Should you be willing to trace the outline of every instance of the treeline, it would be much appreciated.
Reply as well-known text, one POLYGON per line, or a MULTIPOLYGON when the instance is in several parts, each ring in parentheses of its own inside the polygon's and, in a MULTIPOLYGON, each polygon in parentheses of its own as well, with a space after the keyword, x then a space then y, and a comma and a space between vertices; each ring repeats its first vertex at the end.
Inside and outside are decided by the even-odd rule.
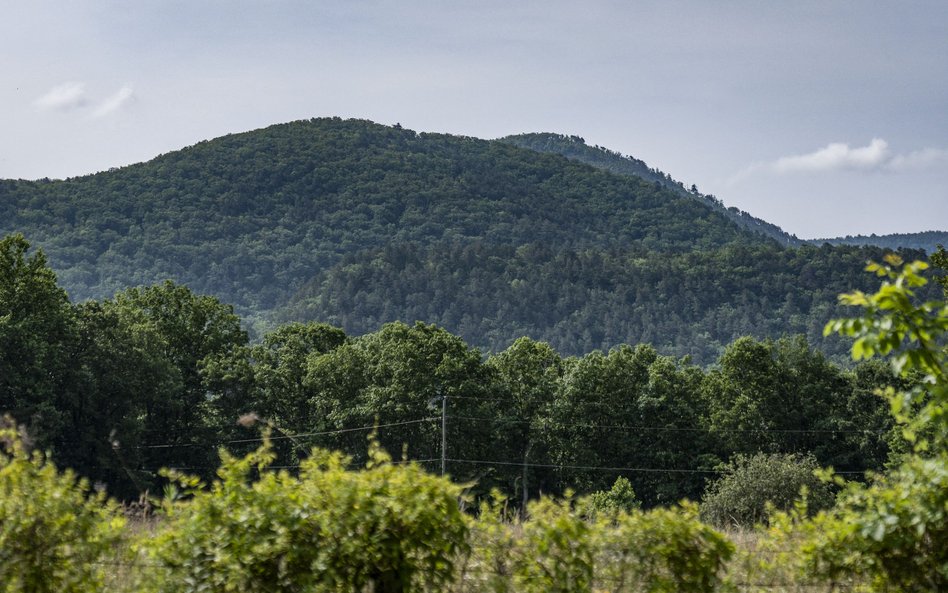
POLYGON ((833 245, 844 245, 859 246, 872 245, 892 249, 896 249, 909 246, 924 250, 930 254, 936 252, 940 246, 948 245, 948 231, 925 231, 924 232, 881 235, 876 234, 839 237, 822 240, 833 245))
MULTIPOLYGON (((577 355, 626 343, 649 343, 661 353, 678 357, 689 356, 698 364, 712 364, 730 343, 745 334, 762 339, 799 334, 837 362, 849 361, 848 343, 836 337, 823 338, 822 329, 827 319, 844 314, 837 295, 851 289, 869 289, 873 279, 863 271, 867 260, 881 261, 885 251, 880 248, 830 247, 781 248, 775 245, 741 245, 675 254, 639 249, 574 249, 551 245, 492 246, 484 243, 425 246, 414 244, 391 245, 347 256, 340 263, 320 273, 275 314, 278 322, 320 320, 342 327, 348 334, 368 334, 386 322, 423 320, 437 324, 483 350, 498 352, 522 335, 550 343, 560 353, 577 355)), ((924 258, 924 252, 901 251, 906 260, 924 258)))
POLYGON ((157 485, 157 469, 170 466, 206 476, 216 468, 219 445, 237 452, 258 445, 257 434, 234 422, 250 412, 275 428, 275 442, 284 465, 295 466, 312 444, 345 451, 364 461, 367 435, 376 427, 378 442, 437 471, 441 465, 442 413, 444 409, 446 471, 457 480, 474 481, 479 492, 495 486, 516 499, 573 488, 585 492, 609 489, 619 475, 627 477, 646 506, 698 497, 721 463, 743 453, 812 453, 820 464, 853 473, 883 467, 895 440, 885 402, 873 394, 882 385, 906 386, 881 363, 864 363, 848 370, 831 363, 801 337, 776 340, 737 339, 708 370, 658 353, 651 345, 626 346, 565 358, 546 343, 524 338, 487 357, 455 335, 434 325, 392 323, 357 338, 322 323, 286 324, 251 344, 231 306, 172 282, 122 291, 110 299, 71 304, 40 252, 32 253, 22 235, 0 240, 0 407, 26 426, 37 447, 51 450, 55 460, 127 497, 157 485))

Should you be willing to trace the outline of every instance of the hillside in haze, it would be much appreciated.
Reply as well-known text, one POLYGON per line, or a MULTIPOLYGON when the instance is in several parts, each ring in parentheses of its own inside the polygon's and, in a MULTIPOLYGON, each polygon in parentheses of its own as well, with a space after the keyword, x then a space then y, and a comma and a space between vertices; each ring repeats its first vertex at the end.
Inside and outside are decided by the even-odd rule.
POLYGON ((948 246, 948 232, 942 231, 926 231, 915 233, 905 233, 882 235, 869 235, 849 236, 816 240, 820 242, 824 242, 834 245, 843 245, 862 246, 869 245, 882 247, 890 249, 906 248, 923 249, 930 254, 935 252, 939 246, 948 246))
MULTIPOLYGON (((864 262, 882 257, 879 248, 785 248, 792 240, 775 226, 725 208, 712 197, 689 192, 639 161, 565 137, 541 135, 498 141, 424 133, 357 120, 328 118, 294 122, 211 140, 135 165, 69 180, 0 181, 0 235, 18 231, 44 250, 73 301, 107 298, 123 288, 171 279, 234 305, 252 327, 260 330, 288 320, 325 320, 354 333, 368 332, 391 320, 436 322, 478 347, 498 350, 522 335, 548 340, 563 353, 576 354, 621 343, 652 342, 662 351, 710 362, 737 336, 775 337, 800 332, 819 344, 825 319, 839 312, 836 293, 867 284, 864 262), (535 143, 544 138, 554 146, 570 146, 584 157, 539 151, 535 143)), ((825 343, 828 353, 842 354, 840 343, 825 343)))

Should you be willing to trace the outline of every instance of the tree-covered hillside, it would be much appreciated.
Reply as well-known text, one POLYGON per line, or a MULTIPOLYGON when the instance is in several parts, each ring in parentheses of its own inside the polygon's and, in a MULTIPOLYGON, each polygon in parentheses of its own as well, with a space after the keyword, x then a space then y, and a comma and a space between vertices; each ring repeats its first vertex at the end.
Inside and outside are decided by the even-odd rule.
POLYGON ((394 320, 435 322, 482 348, 498 352, 523 335, 546 340, 562 352, 576 355, 625 343, 651 342, 663 353, 692 356, 699 362, 713 362, 726 344, 743 335, 774 338, 800 332, 832 355, 843 355, 841 344, 823 341, 818 331, 836 308, 836 294, 864 282, 861 271, 867 260, 882 257, 879 248, 787 248, 792 240, 772 225, 723 207, 715 198, 692 192, 638 160, 586 145, 581 138, 536 133, 494 141, 419 132, 362 121, 328 118, 289 123, 215 139, 133 166, 60 181, 0 181, 0 233, 19 232, 44 251, 73 302, 107 298, 130 287, 155 284, 169 279, 232 304, 257 335, 285 321, 330 321, 357 335, 394 320))
POLYGON ((243 312, 260 312, 280 303, 313 276, 337 262, 345 254, 398 242, 482 241, 503 246, 533 243, 575 247, 628 247, 677 252, 762 240, 736 226, 718 212, 656 184, 611 174, 552 155, 541 154, 502 143, 388 127, 365 121, 333 118, 301 121, 219 138, 139 164, 94 175, 60 181, 0 181, 0 233, 21 232, 44 250, 73 299, 102 298, 130 285, 147 284, 170 278, 233 303, 243 312))
MULTIPOLYGON (((550 133, 529 133, 504 137, 499 141, 545 153, 561 154, 571 160, 582 162, 618 175, 637 177, 653 183, 657 183, 682 196, 694 199, 718 212, 745 229, 771 238, 784 246, 801 246, 807 242, 783 231, 779 226, 763 220, 735 207, 725 207, 722 201, 714 196, 700 193, 694 185, 689 189, 666 173, 648 166, 644 161, 598 146, 592 147, 586 144, 584 138, 550 133)), ((901 247, 912 247, 912 245, 901 245, 901 247)))
MULTIPOLYGON (((878 248, 832 247, 786 249, 775 245, 739 246, 672 254, 642 250, 572 249, 546 245, 500 246, 461 244, 428 247, 399 244, 347 256, 339 263, 318 275, 278 312, 280 321, 318 319, 340 326, 353 335, 369 332, 384 322, 423 320, 440 325, 487 351, 500 351, 521 334, 546 341, 563 353, 578 355, 624 343, 650 343, 665 355, 690 356, 698 363, 710 363, 720 355, 725 345, 743 335, 776 338, 793 333, 806 335, 809 341, 842 362, 849 358, 847 343, 821 334, 827 319, 844 314, 836 296, 849 288, 869 288, 873 279, 862 272, 867 260, 881 260, 885 250, 878 248)), ((906 252, 905 258, 924 257, 922 252, 906 252)))

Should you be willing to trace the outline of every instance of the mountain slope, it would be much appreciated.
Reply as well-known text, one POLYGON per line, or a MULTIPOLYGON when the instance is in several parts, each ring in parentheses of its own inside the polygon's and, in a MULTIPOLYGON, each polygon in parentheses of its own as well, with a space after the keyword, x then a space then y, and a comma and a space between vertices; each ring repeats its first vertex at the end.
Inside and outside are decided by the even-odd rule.
POLYGON ((234 304, 245 313, 266 311, 277 305, 317 273, 339 261, 343 255, 396 242, 432 243, 477 241, 512 246, 536 242, 559 246, 617 248, 677 252, 736 244, 761 244, 766 240, 737 226, 720 212, 665 187, 634 178, 615 175, 553 155, 542 154, 503 143, 438 134, 428 134, 356 120, 333 118, 294 122, 212 140, 130 167, 62 181, 0 181, 0 233, 19 231, 44 250, 73 299, 103 298, 126 286, 153 283, 169 277, 234 304))
MULTIPOLYGON (((436 323, 486 351, 501 351, 522 334, 548 342, 562 354, 579 355, 625 343, 650 343, 665 355, 688 356, 702 365, 716 360, 727 344, 744 335, 775 339, 788 334, 804 334, 809 342, 841 361, 848 360, 850 343, 834 336, 824 339, 822 331, 827 319, 849 315, 836 296, 845 291, 872 289, 875 279, 863 271, 867 260, 880 261, 885 251, 881 248, 829 247, 730 246, 717 249, 674 254, 600 249, 565 249, 550 245, 496 246, 473 244, 422 247, 400 244, 346 256, 343 261, 314 277, 278 314, 279 321, 319 319, 338 326, 355 335, 372 332, 385 322, 423 320, 436 323)), ((902 252, 906 260, 923 256, 920 252, 902 252)))
POLYGON ((800 246, 807 242, 785 232, 778 226, 753 216, 734 207, 727 208, 714 196, 687 190, 681 182, 676 181, 667 174, 648 166, 645 162, 599 146, 591 147, 586 144, 584 138, 551 133, 529 133, 503 137, 499 141, 545 153, 559 154, 575 161, 582 162, 618 175, 637 177, 649 182, 656 183, 682 196, 694 199, 713 209, 742 227, 756 233, 772 238, 782 245, 791 246, 800 246))

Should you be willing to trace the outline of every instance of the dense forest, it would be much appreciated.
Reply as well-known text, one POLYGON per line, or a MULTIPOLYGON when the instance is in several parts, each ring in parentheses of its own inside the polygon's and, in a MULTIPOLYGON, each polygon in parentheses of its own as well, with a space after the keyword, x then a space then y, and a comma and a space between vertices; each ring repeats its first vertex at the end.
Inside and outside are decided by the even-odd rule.
POLYGON ((948 232, 942 231, 925 231, 925 232, 901 234, 848 236, 821 240, 832 245, 841 245, 862 246, 869 245, 882 247, 893 250, 906 247, 922 249, 929 253, 934 253, 938 247, 948 245, 948 232))
MULTIPOLYGON (((424 320, 442 326, 484 350, 498 352, 520 335, 548 342, 561 352, 576 355, 625 343, 649 343, 668 356, 690 356, 699 364, 714 362, 727 344, 744 335, 776 339, 785 335, 800 334, 839 363, 848 360, 848 345, 841 339, 821 335, 826 320, 843 313, 836 296, 848 289, 866 289, 873 280, 862 271, 867 260, 881 260, 885 250, 878 248, 826 247, 781 248, 775 245, 740 246, 673 254, 642 250, 562 249, 549 245, 493 246, 478 243, 426 246, 394 245, 350 255, 309 281, 276 315, 282 321, 318 319, 337 325, 356 335, 372 331, 384 322, 424 320)), ((906 259, 925 257, 923 252, 902 251, 906 259)))
POLYGON ((26 425, 36 446, 50 449, 57 461, 129 497, 156 485, 158 468, 169 466, 206 474, 213 469, 219 445, 238 451, 257 446, 256 434, 234 423, 250 412, 278 430, 277 445, 285 464, 293 465, 311 444, 340 449, 364 461, 366 437, 374 426, 381 444, 437 471, 441 463, 442 421, 446 430, 446 471, 461 481, 475 481, 480 492, 495 486, 515 497, 575 489, 590 491, 607 489, 619 475, 626 477, 647 506, 699 497, 721 462, 756 452, 813 454, 818 463, 856 474, 883 467, 897 438, 885 403, 873 390, 884 385, 908 386, 884 364, 870 361, 847 370, 830 362, 801 336, 763 341, 745 337, 731 342, 708 370, 658 352, 649 344, 627 345, 566 358, 542 341, 522 337, 489 357, 437 325, 389 323, 356 338, 323 323, 288 323, 251 344, 231 306, 172 282, 122 291, 108 299, 71 304, 43 256, 18 234, 0 240, 0 406, 26 425))
MULTIPOLYGON (((799 333, 837 362, 846 359, 842 341, 822 339, 820 328, 838 309, 835 296, 844 289, 865 287, 864 262, 882 257, 879 248, 785 247, 801 243, 772 225, 732 210, 638 161, 566 136, 534 134, 489 141, 384 126, 365 121, 330 118, 289 123, 209 141, 136 165, 64 181, 0 181, 0 233, 21 232, 44 251, 73 302, 108 299, 121 290, 170 280, 233 305, 255 341, 284 322, 324 321, 357 336, 394 321, 434 323, 484 351, 498 352, 522 335, 547 342, 566 356, 631 343, 650 343, 665 355, 689 356, 702 365, 718 359, 727 344, 746 334, 764 339, 799 333)), ((906 260, 923 255, 905 252, 906 260)))

